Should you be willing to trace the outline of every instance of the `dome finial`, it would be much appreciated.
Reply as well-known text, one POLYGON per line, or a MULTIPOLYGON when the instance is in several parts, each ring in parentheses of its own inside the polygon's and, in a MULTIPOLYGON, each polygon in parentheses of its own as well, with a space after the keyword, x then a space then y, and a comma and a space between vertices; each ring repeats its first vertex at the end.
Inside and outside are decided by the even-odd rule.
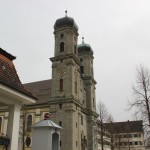
POLYGON ((84 37, 82 37, 82 45, 84 42, 84 37))
POLYGON ((65 15, 67 18, 67 9, 65 12, 66 15, 65 15))

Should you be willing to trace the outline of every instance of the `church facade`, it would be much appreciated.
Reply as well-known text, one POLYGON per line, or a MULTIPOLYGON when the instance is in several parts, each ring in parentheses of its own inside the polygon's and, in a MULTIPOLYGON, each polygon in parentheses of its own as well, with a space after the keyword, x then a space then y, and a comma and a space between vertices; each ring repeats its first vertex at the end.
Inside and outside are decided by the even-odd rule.
MULTIPOLYGON (((93 65, 93 51, 90 45, 85 43, 83 38, 82 44, 78 45, 78 27, 73 18, 66 16, 55 21, 54 28, 55 45, 54 52, 54 56, 49 59, 52 63, 52 79, 41 81, 24 84, 24 87, 30 91, 34 94, 39 98, 35 104, 27 105, 23 106, 20 124, 20 143, 22 143, 19 147, 20 150, 24 148, 28 150, 32 149, 32 129, 29 127, 33 124, 43 119, 46 113, 50 113, 50 119, 63 128, 62 129, 60 135, 60 150, 97 150, 97 138, 96 117, 97 119, 96 106, 95 89, 96 82, 94 78, 93 65)), ((5 118, 0 122, 7 122, 4 111, 0 117, 5 118)), ((3 131, 3 126, 1 126, 1 131, 3 131)), ((40 139, 43 140, 49 140, 47 139, 40 139)))

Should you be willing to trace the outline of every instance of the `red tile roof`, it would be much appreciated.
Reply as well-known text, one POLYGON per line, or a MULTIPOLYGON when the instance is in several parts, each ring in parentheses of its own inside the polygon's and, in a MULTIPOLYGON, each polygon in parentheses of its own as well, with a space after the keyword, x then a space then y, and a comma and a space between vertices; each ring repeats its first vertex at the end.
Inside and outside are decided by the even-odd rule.
POLYGON ((1 47, 0 49, 0 83, 5 85, 12 89, 22 93, 23 94, 24 94, 34 99, 37 99, 36 96, 35 96, 26 89, 25 88, 22 84, 17 74, 15 67, 13 63, 13 61, 16 57, 8 53, 4 50, 1 47))

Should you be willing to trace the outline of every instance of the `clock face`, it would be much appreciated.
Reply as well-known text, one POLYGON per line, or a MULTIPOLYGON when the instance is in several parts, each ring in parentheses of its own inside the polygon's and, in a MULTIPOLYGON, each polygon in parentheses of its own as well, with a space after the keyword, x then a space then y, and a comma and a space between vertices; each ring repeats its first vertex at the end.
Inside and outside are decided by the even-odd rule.
POLYGON ((63 66, 61 66, 57 68, 57 73, 58 75, 62 75, 65 74, 66 70, 67 69, 63 66))

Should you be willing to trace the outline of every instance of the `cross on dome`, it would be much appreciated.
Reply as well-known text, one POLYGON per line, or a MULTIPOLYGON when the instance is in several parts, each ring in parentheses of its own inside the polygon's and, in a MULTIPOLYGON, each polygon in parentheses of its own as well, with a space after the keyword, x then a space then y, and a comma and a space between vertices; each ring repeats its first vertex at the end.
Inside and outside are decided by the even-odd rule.
POLYGON ((67 9, 65 12, 66 15, 65 15, 67 18, 67 9))
POLYGON ((84 42, 84 37, 82 37, 82 45, 84 42))

